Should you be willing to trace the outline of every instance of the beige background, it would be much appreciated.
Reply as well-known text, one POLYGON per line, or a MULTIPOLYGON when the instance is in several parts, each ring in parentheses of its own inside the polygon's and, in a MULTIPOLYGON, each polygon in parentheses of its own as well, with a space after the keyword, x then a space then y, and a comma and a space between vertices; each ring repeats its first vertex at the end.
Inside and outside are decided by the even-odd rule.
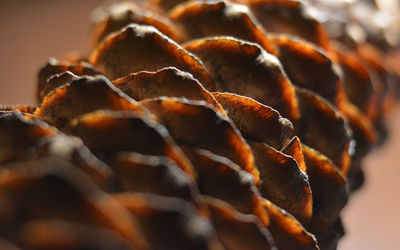
MULTIPOLYGON (((0 104, 35 104, 34 98, 37 70, 51 56, 58 56, 70 50, 86 51, 88 35, 90 28, 89 16, 90 10, 103 1, 99 0, 71 0, 67 1, 45 0, 0 0, 0 104)), ((367 179, 367 185, 359 192, 354 195, 344 212, 344 222, 347 234, 340 244, 339 250, 375 249, 394 250, 400 249, 399 239, 400 211, 400 205, 398 192, 400 188, 400 172, 396 156, 400 156, 400 108, 396 108, 389 119, 389 125, 391 132, 391 137, 384 146, 370 154, 365 164, 367 179)))

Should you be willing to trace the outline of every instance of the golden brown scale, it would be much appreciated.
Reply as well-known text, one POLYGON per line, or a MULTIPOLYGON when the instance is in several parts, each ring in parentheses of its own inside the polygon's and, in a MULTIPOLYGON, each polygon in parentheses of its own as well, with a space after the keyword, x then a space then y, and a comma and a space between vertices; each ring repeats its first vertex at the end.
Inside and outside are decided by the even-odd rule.
POLYGON ((36 154, 35 150, 41 146, 41 141, 56 136, 57 130, 54 128, 43 122, 38 122, 32 121, 26 118, 18 111, 8 112, 4 114, 0 115, 0 164, 4 164, 9 162, 16 161, 31 157, 36 154), (32 150, 28 150, 29 147, 32 150))
POLYGON ((336 249, 338 241, 344 234, 341 224, 339 214, 349 198, 349 189, 346 180, 328 158, 318 152, 303 144, 302 147, 304 158, 307 165, 307 173, 309 177, 313 198, 313 216, 310 222, 304 226, 318 239, 318 244, 321 249, 336 249))
POLYGON ((171 158, 164 156, 147 155, 130 152, 122 152, 117 154, 109 164, 114 173, 114 186, 112 190, 114 192, 134 192, 149 193, 172 197, 178 197, 195 204, 199 202, 198 192, 195 188, 195 181, 186 174, 171 158))
POLYGON ((282 117, 277 111, 250 98, 230 93, 213 92, 214 96, 227 112, 229 117, 236 125, 246 139, 249 139, 254 141, 263 142, 277 149, 281 149, 288 139, 293 136, 293 125, 289 120, 282 117))
POLYGON ((68 128, 69 132, 81 138, 88 148, 105 161, 109 162, 119 151, 135 152, 143 154, 162 156, 168 157, 175 161, 178 166, 185 172, 192 176, 196 176, 190 163, 183 154, 169 135, 167 130, 159 124, 149 120, 147 117, 139 113, 127 112, 112 112, 103 110, 83 115, 72 121, 68 128))
POLYGON ((291 141, 282 149, 282 153, 286 154, 293 157, 296 161, 299 167, 303 172, 307 172, 307 167, 305 163, 304 158, 302 151, 301 143, 298 137, 296 136, 294 137, 293 137, 291 141))
POLYGON ((253 12, 257 19, 268 32, 287 34, 301 38, 311 42, 319 46, 328 51, 330 50, 329 39, 323 27, 313 16, 308 13, 308 10, 301 1, 293 0, 238 0, 237 2, 247 5, 252 12, 253 12))
POLYGON ((363 181, 360 165, 362 160, 378 141, 379 135, 374 126, 373 122, 370 120, 363 114, 352 104, 347 101, 342 104, 343 105, 342 112, 346 116, 349 125, 352 131, 352 138, 355 140, 356 144, 351 148, 352 152, 351 162, 347 169, 341 169, 342 174, 347 177, 350 189, 353 190, 359 188, 363 181))
MULTIPOLYGON (((131 248, 129 242, 111 230, 103 228, 87 226, 79 223, 75 223, 64 220, 49 218, 51 219, 40 219, 28 221, 21 226, 20 237, 23 244, 27 249, 49 249, 58 250, 66 249, 75 250, 87 248, 102 250, 122 250, 131 248)), ((2 246, 0 242, 0 248, 6 250, 15 250, 17 249, 1 248, 2 246)))
POLYGON ((47 81, 51 76, 68 71, 76 75, 89 75, 93 76, 99 74, 100 74, 93 66, 88 63, 83 61, 79 62, 60 61, 53 58, 51 58, 40 70, 38 74, 38 78, 37 97, 40 103, 44 95, 41 94, 46 87, 47 81))
POLYGON ((377 104, 379 114, 381 119, 384 113, 389 111, 394 104, 396 96, 395 91, 398 87, 390 80, 392 74, 385 64, 385 56, 381 50, 374 46, 370 44, 360 44, 355 48, 354 54, 361 59, 365 68, 371 72, 371 74, 375 74, 375 79, 376 91, 378 95, 379 100, 377 104))
POLYGON ((271 107, 279 111, 281 115, 288 118, 293 121, 299 119, 298 106, 293 87, 283 71, 282 67, 277 58, 272 55, 267 53, 259 45, 230 37, 212 37, 192 41, 182 46, 197 56, 203 61, 212 78, 214 79, 216 86, 216 90, 222 92, 229 92, 245 96, 250 97, 263 104, 271 107))
POLYGON ((349 160, 348 149, 350 141, 350 136, 348 133, 348 126, 339 112, 320 97, 312 94, 310 91, 304 89, 296 88, 296 92, 299 103, 301 118, 299 121, 294 123, 295 128, 295 132, 302 142, 314 148, 330 158, 339 169, 344 169, 348 168, 349 160))
POLYGON ((171 21, 167 18, 149 10, 140 7, 132 2, 126 2, 118 5, 112 6, 103 10, 104 14, 100 15, 95 22, 95 27, 93 33, 93 45, 95 46, 99 44, 106 36, 113 32, 117 32, 126 25, 134 23, 144 25, 148 25, 152 26, 156 28, 162 33, 177 42, 180 42, 182 39, 180 34, 175 30, 177 29, 171 21))
POLYGON ((211 215, 211 219, 216 229, 216 232, 219 240, 226 250, 231 250, 254 249, 258 250, 275 249, 275 245, 271 235, 268 230, 259 223, 255 216, 241 213, 235 210, 228 204, 220 200, 214 199, 210 197, 206 197, 205 200, 210 210, 211 215))
POLYGON ((213 228, 208 219, 200 215, 194 207, 181 199, 147 194, 133 193, 128 192, 112 195, 116 200, 131 213, 132 218, 135 218, 140 226, 140 230, 143 234, 151 249, 163 249, 172 250, 176 249, 211 250, 221 250, 223 249, 215 236, 213 228))
POLYGON ((195 1, 188 1, 178 6, 170 11, 170 17, 173 21, 178 23, 184 29, 183 34, 186 35, 186 40, 212 36, 230 36, 249 41, 258 43, 261 46, 269 53, 276 54, 276 50, 274 45, 268 37, 261 26, 249 11, 246 6, 237 4, 227 1, 211 1, 207 2, 195 1))
POLYGON ((46 96, 34 113, 35 116, 59 128, 64 128, 72 119, 89 112, 100 109, 119 110, 128 110, 146 114, 146 112, 142 106, 132 99, 120 91, 106 78, 102 76, 91 77, 86 76, 75 79, 68 84, 56 89, 46 96))
POLYGON ((183 49, 177 44, 169 38, 153 27, 144 25, 130 24, 120 31, 109 36, 92 52, 89 62, 93 64, 98 69, 112 80, 122 77, 131 73, 145 70, 148 71, 156 71, 163 68, 172 66, 184 71, 191 73, 197 79, 209 90, 213 90, 213 84, 201 61, 183 49))
POLYGON ((340 52, 344 49, 336 51, 338 62, 342 70, 343 74, 343 88, 349 101, 361 110, 372 121, 376 120, 379 114, 377 109, 376 102, 376 98, 377 98, 374 85, 369 73, 362 65, 359 58, 351 55, 346 52, 340 52))
POLYGON ((330 222, 332 222, 336 220, 340 211, 347 202, 348 198, 348 191, 345 178, 341 174, 339 170, 334 165, 331 160, 317 151, 303 144, 302 146, 302 150, 307 168, 307 172, 313 196, 313 214, 322 216, 330 222))
POLYGON ((40 101, 42 101, 45 96, 46 96, 55 89, 71 83, 71 81, 77 79, 78 77, 74 74, 69 71, 64 71, 64 72, 56 74, 53 75, 46 80, 46 83, 42 90, 40 94, 40 101))
POLYGON ((197 174, 198 174, 197 184, 201 194, 210 196, 219 199, 228 203, 241 213, 248 214, 253 214, 257 216, 263 226, 269 226, 269 220, 268 215, 264 209, 261 201, 262 199, 260 194, 254 184, 252 176, 248 173, 242 170, 239 166, 228 159, 214 154, 206 150, 193 148, 185 146, 182 148, 184 152, 189 158, 193 164, 197 174))
POLYGON ((57 157, 69 162, 77 166, 90 176, 96 184, 101 185, 111 176, 111 170, 105 164, 97 159, 78 138, 66 135, 54 128, 39 120, 32 120, 23 116, 20 112, 6 113, 0 117, 0 136, 1 140, 0 147, 0 164, 4 164, 24 160, 38 159, 44 157, 57 157))
POLYGON ((254 157, 249 146, 234 125, 217 112, 210 106, 206 106, 202 103, 174 98, 160 98, 145 100, 140 102, 152 113, 156 116, 158 121, 165 126, 178 145, 182 145, 195 146, 206 149, 218 155, 224 156, 237 164, 243 169, 253 175, 255 183, 259 184, 259 174, 254 162, 254 157))
POLYGON ((267 200, 263 200, 263 204, 270 218, 270 225, 267 227, 274 239, 278 248, 279 249, 296 250, 300 249, 309 250, 319 250, 315 236, 310 233, 292 216, 284 210, 277 206, 273 203, 267 200))
POLYGON ((59 219, 82 224, 94 228, 98 227, 112 230, 129 243, 130 247, 142 249, 146 249, 147 242, 145 242, 136 222, 120 204, 93 184, 90 178, 74 166, 67 162, 58 158, 44 158, 20 162, 7 165, 0 169, 1 180, 0 185, 1 189, 0 194, 2 198, 1 209, 2 213, 0 217, 0 232, 5 238, 16 240, 23 245, 22 239, 19 239, 22 228, 13 226, 16 222, 22 223, 38 219, 59 219))
POLYGON ((117 79, 111 82, 123 92, 138 101, 145 99, 157 98, 161 96, 185 98, 192 100, 202 100, 214 106, 220 112, 225 115, 225 111, 212 95, 205 89, 201 83, 190 74, 172 67, 168 67, 155 72, 142 71, 130 74, 126 76, 117 79))
POLYGON ((337 107, 340 102, 339 95, 342 88, 339 75, 331 59, 323 52, 310 43, 282 35, 277 36, 272 36, 272 40, 275 44, 278 50, 278 57, 284 69, 292 83, 300 87, 306 88, 325 98, 337 107))
POLYGON ((315 215, 310 225, 307 225, 307 229, 318 239, 318 245, 321 250, 336 250, 338 245, 339 240, 344 234, 344 230, 340 218, 336 220, 336 221, 332 223, 327 221, 324 217, 315 215))
POLYGON ((259 188, 262 195, 273 203, 287 211, 303 223, 307 223, 310 219, 312 215, 313 198, 311 192, 310 186, 307 175, 301 171, 296 162, 293 158, 282 153, 262 143, 253 142, 249 142, 253 152, 260 175, 261 183, 259 188))

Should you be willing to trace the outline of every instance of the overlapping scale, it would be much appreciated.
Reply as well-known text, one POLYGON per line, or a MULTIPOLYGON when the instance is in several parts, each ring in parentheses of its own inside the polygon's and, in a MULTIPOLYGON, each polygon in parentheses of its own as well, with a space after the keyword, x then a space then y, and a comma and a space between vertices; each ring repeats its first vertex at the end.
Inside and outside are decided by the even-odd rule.
POLYGON ((250 249, 276 249, 274 241, 269 231, 261 225, 255 216, 247 214, 243 214, 234 209, 228 204, 220 200, 206 197, 206 202, 210 210, 211 216, 211 220, 213 221, 219 240, 225 249, 231 250, 250 249))
POLYGON ((98 14, 95 19, 95 27, 93 39, 93 45, 96 46, 109 34, 117 31, 129 24, 133 23, 152 26, 156 28, 162 33, 166 35, 175 41, 179 42, 183 39, 180 33, 176 31, 177 29, 171 21, 166 17, 144 8, 137 5, 132 2, 125 2, 118 5, 113 5, 108 8, 104 8, 96 11, 98 14))
POLYGON ((323 27, 316 19, 302 1, 292 0, 239 0, 237 1, 246 5, 247 5, 254 14, 265 29, 270 32, 292 35, 309 41, 327 50, 331 49, 329 39, 323 27))
POLYGON ((113 33, 106 37, 103 41, 92 53, 89 61, 97 68, 112 80, 122 77, 128 74, 144 70, 151 71, 156 71, 163 68, 172 66, 184 71, 190 72, 195 77, 204 84, 207 89, 212 89, 213 85, 201 61, 186 51, 182 49, 179 45, 152 26, 131 24, 122 29, 122 31, 113 33))
MULTIPOLYGON (((51 218, 49 219, 37 219, 28 221, 22 225, 20 232, 20 237, 23 242, 24 246, 30 249, 87 249, 85 248, 104 250, 117 250, 130 249, 131 247, 127 241, 113 231, 112 230, 89 226, 64 220, 51 218)), ((5 247, 1 244, 0 242, 0 247, 5 247)), ((10 248, 1 248, 5 250, 10 248)))
POLYGON ((203 100, 217 108, 221 113, 225 114, 224 110, 211 94, 205 89, 201 83, 190 74, 171 67, 161 69, 155 72, 142 71, 130 74, 124 77, 114 80, 113 84, 125 93, 134 99, 139 101, 146 99, 156 98, 161 96, 176 97, 182 97, 193 100, 203 100))
POLYGON ((46 96, 36 110, 33 115, 57 127, 65 127, 71 119, 78 117, 78 116, 98 109, 125 110, 136 111, 142 113, 146 113, 142 106, 135 101, 124 94, 120 91, 106 78, 102 76, 93 77, 85 76, 80 78, 72 80, 67 84, 55 89, 46 96))
POLYGON ((147 244, 143 238, 134 219, 129 217, 129 213, 124 209, 122 205, 103 192, 93 183, 89 177, 67 162, 58 158, 43 158, 4 165, 0 170, 1 180, 0 184, 2 201, 1 205, 0 228, 1 234, 7 239, 21 243, 20 235, 21 223, 27 222, 38 219, 59 219, 83 224, 88 226, 105 228, 113 231, 128 242, 130 247, 145 249, 147 244))
POLYGON ((319 96, 314 95, 306 89, 296 88, 296 93, 300 108, 301 118, 295 125, 295 132, 302 142, 316 149, 330 158, 337 167, 341 169, 345 169, 348 168, 349 160, 349 155, 348 150, 350 139, 346 122, 336 109, 332 107, 329 103, 319 96))
POLYGON ((205 249, 222 249, 215 235, 214 230, 209 220, 201 215, 195 207, 181 199, 147 194, 125 192, 113 195, 113 198, 117 200, 120 204, 130 212, 132 218, 138 222, 140 230, 148 244, 150 249, 196 249, 200 250, 205 249))
POLYGON ((263 202, 265 208, 268 213, 270 220, 270 224, 268 228, 276 243, 279 249, 294 249, 292 250, 299 249, 309 250, 314 249, 319 249, 315 236, 310 233, 294 218, 284 210, 280 208, 273 203, 265 199, 263 202))
POLYGON ((286 36, 282 35, 278 36, 273 36, 272 39, 278 50, 278 57, 292 83, 300 87, 306 88, 325 98, 334 105, 338 105, 340 101, 342 88, 338 73, 331 59, 326 54, 310 43, 286 36))
POLYGON ((114 112, 102 110, 86 114, 72 121, 68 129, 69 132, 81 138, 88 147, 91 150, 101 158, 108 162, 119 152, 135 152, 143 154, 152 155, 165 156, 170 158, 175 161, 182 170, 192 175, 195 175, 190 163, 184 156, 181 151, 169 135, 168 131, 164 127, 157 123, 150 121, 147 117, 137 113, 127 112, 114 112))
POLYGON ((263 142, 277 149, 281 149, 285 144, 293 135, 293 124, 287 119, 282 117, 277 111, 250 98, 244 96, 228 93, 214 92, 213 95, 226 111, 229 117, 236 125, 246 139, 249 139, 254 141, 263 142))
POLYGON ((216 90, 222 92, 230 92, 252 98, 279 111, 283 116, 294 120, 298 119, 298 106, 294 89, 291 83, 287 78, 278 59, 273 55, 268 53, 257 44, 229 37, 207 37, 184 44, 183 47, 197 56, 203 61, 212 78, 214 79, 216 86, 216 90))
POLYGON ((43 122, 36 120, 32 120, 25 118, 21 113, 15 112, 6 114, 0 116, 0 137, 2 141, 0 148, 0 164, 4 164, 14 162, 21 160, 26 160, 35 159, 43 157, 55 157, 63 159, 72 163, 83 170, 91 176, 96 183, 100 184, 108 179, 111 174, 111 170, 102 162, 95 157, 82 142, 79 138, 68 136, 43 122))
POLYGON ((263 196, 264 197, 290 213, 300 221, 303 223, 307 223, 310 219, 312 215, 313 199, 307 174, 301 171, 295 159, 276 150, 263 143, 254 142, 250 142, 250 145, 255 156, 256 163, 260 173, 261 182, 260 187, 260 191, 263 196))
POLYGON ((158 99, 149 99, 140 102, 151 112, 157 116, 159 122, 165 126, 178 145, 182 145, 195 146, 206 149, 218 155, 224 156, 237 164, 243 169, 252 175, 256 184, 259 184, 259 174, 254 162, 254 157, 250 148, 234 125, 230 121, 225 119, 222 115, 210 106, 202 102, 190 101, 182 99, 172 98, 160 98, 158 99))
POLYGON ((254 183, 252 176, 248 173, 242 170, 239 166, 228 159, 214 154, 209 151, 202 149, 186 147, 182 147, 185 153, 193 163, 195 169, 198 174, 197 184, 199 189, 202 194, 217 198, 230 204, 238 211, 245 214, 255 214, 263 225, 269 225, 269 219, 267 214, 262 205, 262 199, 254 183))
POLYGON ((56 74, 64 73, 64 72, 68 71, 73 74, 78 75, 89 75, 93 76, 99 74, 99 73, 93 66, 86 62, 71 62, 59 60, 52 58, 39 70, 38 77, 37 98, 40 103, 44 97, 51 89, 47 86, 49 78, 56 74))
POLYGON ((131 152, 122 152, 117 154, 113 160, 109 164, 114 173, 113 187, 110 189, 118 192, 125 191, 158 194, 163 196, 178 197, 188 201, 194 202, 198 199, 196 190, 194 188, 195 183, 193 179, 184 172, 171 158, 163 156, 147 155, 131 152))
POLYGON ((261 26, 253 16, 246 6, 230 2, 231 1, 188 1, 177 6, 169 12, 170 18, 184 28, 183 34, 186 36, 186 40, 212 36, 231 36, 260 44, 266 51, 275 54, 276 50, 273 44, 270 40, 261 26))

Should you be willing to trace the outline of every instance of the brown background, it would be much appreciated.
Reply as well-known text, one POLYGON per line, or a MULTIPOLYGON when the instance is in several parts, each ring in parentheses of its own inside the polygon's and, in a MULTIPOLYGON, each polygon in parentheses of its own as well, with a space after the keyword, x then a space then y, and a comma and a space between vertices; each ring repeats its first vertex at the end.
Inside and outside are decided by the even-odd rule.
MULTIPOLYGON (((88 35, 90 28, 90 11, 104 0, 72 0, 66 1, 44 0, 0 0, 0 104, 35 104, 34 96, 37 70, 51 56, 59 56, 66 52, 74 50, 85 52, 87 48, 88 35)), ((340 244, 339 250, 362 249, 376 249, 395 250, 400 249, 399 239, 400 205, 398 192, 400 188, 400 171, 398 165, 400 153, 400 109, 396 108, 388 120, 391 133, 391 137, 384 146, 370 154, 365 163, 367 178, 367 183, 362 190, 354 195, 344 212, 344 222, 347 234, 340 244)))

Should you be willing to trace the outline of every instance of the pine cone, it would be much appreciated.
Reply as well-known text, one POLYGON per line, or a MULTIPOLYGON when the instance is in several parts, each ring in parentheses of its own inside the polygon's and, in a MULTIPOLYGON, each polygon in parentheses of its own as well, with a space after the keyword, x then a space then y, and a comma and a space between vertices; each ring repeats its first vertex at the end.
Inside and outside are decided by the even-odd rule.
POLYGON ((92 50, 88 56, 51 59, 38 73, 37 107, 19 106, 1 107, 0 117, 0 249, 220 249, 336 249, 338 239, 345 234, 339 216, 352 191, 360 187, 363 180, 360 164, 363 158, 386 135, 381 121, 394 99, 390 94, 399 82, 399 76, 383 63, 392 46, 369 34, 364 41, 351 40, 326 32, 332 23, 320 23, 317 18, 308 14, 308 7, 298 1, 271 0, 199 1, 158 0, 156 1, 120 3, 98 9, 92 36, 92 50))

